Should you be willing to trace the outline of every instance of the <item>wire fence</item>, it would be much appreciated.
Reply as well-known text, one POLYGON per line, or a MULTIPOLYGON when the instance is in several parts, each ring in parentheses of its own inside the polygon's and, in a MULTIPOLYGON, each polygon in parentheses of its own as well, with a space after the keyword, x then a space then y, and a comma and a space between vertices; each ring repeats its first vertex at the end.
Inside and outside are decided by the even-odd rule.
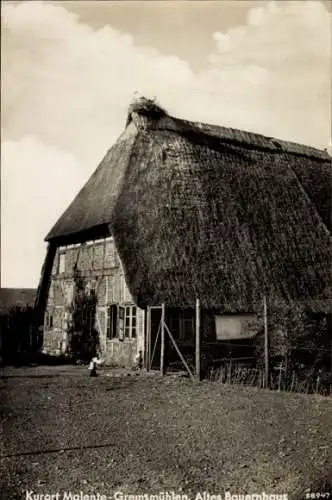
MULTIPOLYGON (((332 351, 324 345, 299 344, 294 346, 279 344, 268 351, 268 365, 267 372, 265 362, 266 354, 259 343, 254 338, 252 342, 238 341, 204 342, 201 347, 201 368, 202 378, 225 384, 237 384, 282 391, 311 394, 332 395, 332 351)), ((180 345, 190 367, 194 370, 195 365, 193 345, 180 345)), ((180 363, 170 363, 169 369, 175 371, 180 363)))
MULTIPOLYGON (((307 373, 303 371, 289 370, 281 363, 274 366, 270 372, 268 388, 272 390, 301 393, 310 394, 317 394, 327 396, 332 396, 332 373, 320 370, 316 373, 307 373)), ((255 368, 243 366, 243 360, 230 360, 218 366, 213 366, 209 368, 206 378, 211 381, 218 382, 224 384, 245 385, 260 388, 265 388, 265 374, 263 368, 255 368)))

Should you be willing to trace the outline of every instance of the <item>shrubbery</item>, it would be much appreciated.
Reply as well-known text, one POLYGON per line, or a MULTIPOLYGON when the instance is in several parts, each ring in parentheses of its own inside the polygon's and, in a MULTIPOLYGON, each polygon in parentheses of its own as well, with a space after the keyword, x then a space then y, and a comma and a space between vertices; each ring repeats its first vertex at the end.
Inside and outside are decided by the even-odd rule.
POLYGON ((29 359, 38 353, 42 346, 42 333, 38 327, 38 323, 36 313, 34 307, 25 307, 15 306, 10 308, 8 312, 0 314, 0 333, 1 337, 0 350, 1 361, 4 363, 12 363, 21 362, 29 359))
POLYGON ((89 361, 92 357, 97 355, 99 347, 99 337, 98 332, 95 327, 97 299, 96 293, 93 289, 89 291, 86 288, 86 281, 76 272, 74 277, 75 283, 73 300, 70 311, 71 315, 71 320, 68 326, 68 355, 76 360, 89 361))

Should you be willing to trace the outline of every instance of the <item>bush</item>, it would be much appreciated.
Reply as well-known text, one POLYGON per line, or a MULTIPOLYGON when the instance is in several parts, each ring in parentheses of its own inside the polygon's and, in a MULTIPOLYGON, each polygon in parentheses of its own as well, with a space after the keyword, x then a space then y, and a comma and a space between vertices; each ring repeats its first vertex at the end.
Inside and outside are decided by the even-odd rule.
POLYGON ((26 307, 12 306, 8 312, 0 316, 0 327, 1 337, 0 350, 2 363, 14 363, 28 360, 40 350, 42 345, 42 335, 38 327, 38 323, 35 309, 31 307, 26 307))
POLYGON ((72 315, 68 330, 68 335, 69 345, 67 354, 74 359, 84 361, 89 361, 92 357, 97 355, 99 348, 99 337, 98 332, 95 327, 96 315, 97 297, 94 289, 89 292, 86 289, 86 283, 83 277, 82 278, 76 270, 74 277, 75 283, 74 294, 71 311, 72 315))
MULTIPOLYGON (((331 349, 331 333, 328 326, 328 315, 324 314, 316 314, 307 312, 304 308, 298 305, 290 304, 280 301, 268 304, 268 312, 267 316, 269 343, 269 354, 272 362, 275 358, 277 362, 283 361, 288 368, 299 369, 302 365, 315 371, 323 368, 330 369, 331 349)), ((258 359, 260 365, 264 364, 264 333, 263 318, 259 317, 259 333, 257 337, 256 352, 258 359)))

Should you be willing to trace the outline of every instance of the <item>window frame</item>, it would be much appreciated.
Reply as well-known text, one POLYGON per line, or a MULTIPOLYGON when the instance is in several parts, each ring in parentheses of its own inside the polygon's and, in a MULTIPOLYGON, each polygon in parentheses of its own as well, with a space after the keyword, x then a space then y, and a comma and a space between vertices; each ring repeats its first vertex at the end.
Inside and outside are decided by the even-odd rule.
POLYGON ((125 308, 124 323, 124 338, 128 339, 137 338, 137 307, 134 305, 129 305, 127 304, 123 307, 125 308), (133 325, 133 318, 135 321, 135 325, 133 325), (127 324, 127 319, 128 321, 128 327, 127 324))
POLYGON ((107 306, 106 315, 106 339, 109 341, 115 340, 136 339, 138 331, 138 324, 137 320, 138 316, 138 309, 135 305, 129 304, 125 304, 121 305, 117 304, 111 304, 107 306))
POLYGON ((66 252, 62 251, 60 253, 59 251, 58 269, 58 274, 62 275, 65 273, 66 263, 66 252))

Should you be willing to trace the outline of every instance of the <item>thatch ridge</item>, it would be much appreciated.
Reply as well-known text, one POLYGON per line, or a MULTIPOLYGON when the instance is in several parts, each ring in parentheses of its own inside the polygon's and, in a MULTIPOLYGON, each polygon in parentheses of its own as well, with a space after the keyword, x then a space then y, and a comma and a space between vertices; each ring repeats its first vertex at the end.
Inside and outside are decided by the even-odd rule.
POLYGON ((131 103, 128 113, 127 125, 133 119, 138 127, 142 126, 142 121, 137 120, 135 116, 140 115, 148 119, 144 123, 144 128, 149 128, 152 130, 163 130, 178 133, 187 136, 192 136, 194 141, 205 136, 205 140, 212 139, 216 139, 220 140, 224 143, 228 143, 245 146, 249 149, 259 149, 279 153, 287 153, 314 158, 324 161, 330 161, 331 157, 326 150, 321 150, 314 147, 263 135, 256 133, 243 130, 200 122, 195 122, 177 118, 170 115, 154 100, 141 97, 131 103))

